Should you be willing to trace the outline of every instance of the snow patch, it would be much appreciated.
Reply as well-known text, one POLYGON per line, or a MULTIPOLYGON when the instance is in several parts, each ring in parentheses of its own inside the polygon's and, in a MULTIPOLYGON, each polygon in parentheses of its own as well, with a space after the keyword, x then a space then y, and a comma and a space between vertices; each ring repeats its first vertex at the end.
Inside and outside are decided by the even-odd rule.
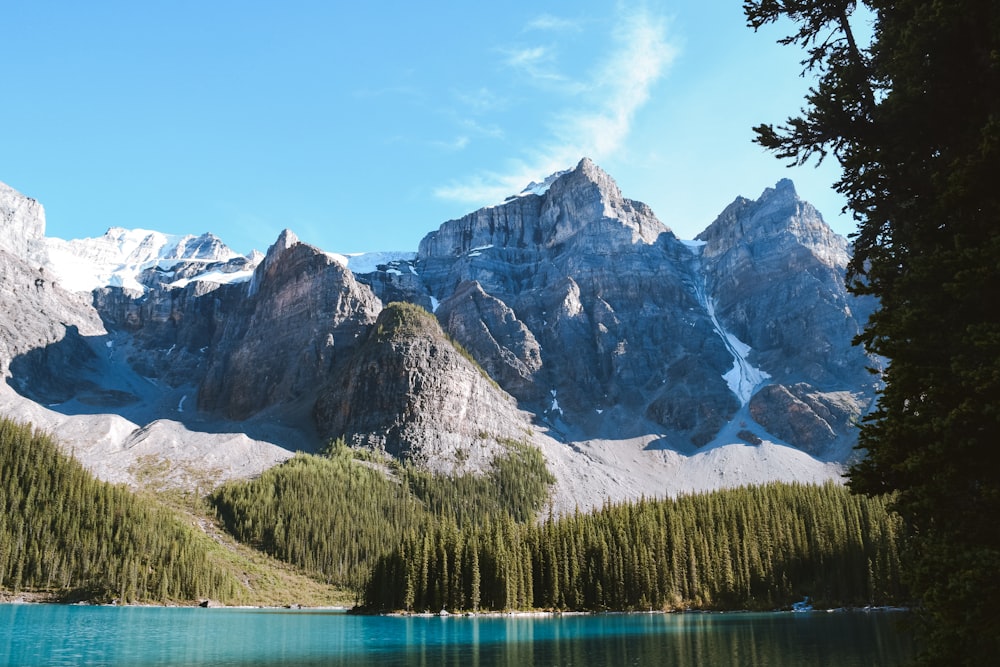
POLYGON ((560 407, 557 398, 557 390, 554 389, 550 391, 552 398, 551 404, 549 410, 551 412, 558 412, 559 414, 563 414, 563 411, 560 407))
POLYGON ((540 196, 546 193, 557 179, 566 174, 571 172, 571 168, 553 173, 547 177, 541 182, 530 182, 516 197, 522 197, 530 195, 536 195, 540 196))
POLYGON ((752 365, 748 359, 751 347, 726 330, 719 320, 715 310, 715 300, 708 296, 705 276, 701 271, 700 261, 702 245, 687 245, 699 262, 698 271, 700 278, 696 280, 695 287, 696 297, 708 315, 716 332, 720 336, 733 359, 733 367, 722 376, 733 393, 740 401, 741 406, 746 406, 757 389, 771 377, 768 373, 752 365))
POLYGON ((481 255, 482 251, 493 248, 493 244, 488 244, 486 245, 478 246, 469 250, 467 254, 468 257, 477 257, 481 255))
POLYGON ((343 258, 343 262, 353 273, 360 274, 375 272, 380 265, 388 265, 394 263, 409 263, 416 259, 416 252, 390 251, 381 252, 349 253, 338 256, 343 258))
POLYGON ((253 276, 254 270, 247 270, 231 272, 225 272, 218 270, 212 270, 192 277, 175 281, 168 284, 167 287, 172 288, 182 288, 193 282, 208 282, 220 284, 236 284, 250 281, 253 276))

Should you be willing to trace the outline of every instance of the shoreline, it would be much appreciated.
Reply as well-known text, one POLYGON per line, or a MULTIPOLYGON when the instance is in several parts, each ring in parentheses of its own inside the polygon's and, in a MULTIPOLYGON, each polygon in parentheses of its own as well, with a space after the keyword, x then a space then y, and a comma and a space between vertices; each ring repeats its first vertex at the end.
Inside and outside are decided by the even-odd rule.
POLYGON ((0 605, 32 605, 39 604, 73 606, 153 608, 248 610, 277 611, 325 611, 365 616, 377 616, 411 618, 537 618, 572 616, 663 614, 740 614, 763 613, 855 613, 910 612, 911 608, 897 605, 865 606, 847 606, 802 610, 791 608, 778 608, 766 610, 738 609, 705 609, 689 608, 665 610, 555 610, 463 611, 416 612, 398 611, 368 612, 345 606, 309 606, 297 604, 281 605, 225 605, 212 600, 202 600, 186 602, 103 603, 84 599, 78 600, 62 599, 54 593, 22 592, 15 594, 0 591, 0 605))

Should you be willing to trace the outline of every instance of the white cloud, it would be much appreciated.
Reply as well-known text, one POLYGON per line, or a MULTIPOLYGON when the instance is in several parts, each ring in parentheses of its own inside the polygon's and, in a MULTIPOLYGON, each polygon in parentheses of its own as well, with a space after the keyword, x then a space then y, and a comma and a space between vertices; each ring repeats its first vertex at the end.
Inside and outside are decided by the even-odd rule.
POLYGON ((555 57, 551 48, 546 46, 532 46, 527 47, 505 49, 501 51, 505 56, 505 64, 510 67, 524 74, 532 80, 547 82, 560 82, 566 78, 552 68, 555 57))
POLYGON ((518 49, 511 49, 504 51, 507 56, 506 61, 508 65, 517 68, 530 68, 536 66, 547 58, 548 52, 545 47, 538 46, 534 47, 526 47, 518 49))
MULTIPOLYGON (((663 18, 642 10, 619 15, 611 39, 612 48, 599 67, 584 81, 577 81, 572 89, 588 91, 583 95, 577 94, 568 99, 564 110, 549 114, 550 139, 541 145, 521 149, 522 157, 509 160, 504 171, 486 171, 435 189, 435 195, 441 198, 479 205, 500 202, 506 196, 517 193, 532 180, 537 181, 556 171, 574 166, 581 157, 588 156, 598 161, 606 160, 621 151, 629 136, 635 115, 648 102, 653 86, 657 83, 676 56, 676 49, 666 39, 666 23, 663 18)), ((540 47, 508 53, 507 63, 537 74, 551 53, 540 47)))
POLYGON ((614 34, 616 49, 597 74, 593 83, 601 102, 592 109, 562 114, 556 126, 566 129, 558 132, 555 148, 580 152, 597 160, 606 159, 618 151, 628 137, 635 114, 648 101, 651 89, 674 59, 677 50, 665 40, 665 22, 644 12, 625 16, 614 34))
POLYGON ((455 99, 470 111, 479 114, 486 113, 504 107, 506 103, 504 99, 496 94, 487 87, 481 87, 475 90, 469 91, 457 90, 453 92, 455 99))
POLYGON ((581 25, 576 21, 555 16, 548 14, 542 14, 530 21, 524 28, 525 32, 534 30, 543 31, 580 31, 581 25))

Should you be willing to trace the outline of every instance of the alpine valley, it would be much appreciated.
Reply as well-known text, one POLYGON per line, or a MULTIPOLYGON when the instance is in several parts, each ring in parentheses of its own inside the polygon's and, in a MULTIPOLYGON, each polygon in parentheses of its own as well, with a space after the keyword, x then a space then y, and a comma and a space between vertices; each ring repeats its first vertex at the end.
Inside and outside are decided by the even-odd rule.
POLYGON ((42 205, 0 183, 0 414, 42 427, 98 478, 138 486, 155 469, 159 484, 206 492, 227 480, 255 477, 299 451, 317 451, 335 437, 354 447, 377 449, 435 472, 480 472, 512 440, 536 446, 556 480, 551 504, 557 513, 599 507, 602 503, 767 482, 839 480, 856 440, 855 423, 874 403, 878 361, 851 344, 875 304, 847 295, 843 279, 850 247, 784 179, 754 200, 738 197, 695 240, 679 240, 645 204, 624 197, 611 177, 587 158, 578 165, 497 204, 444 223, 424 237, 417 251, 343 256, 302 243, 287 229, 264 254, 238 255, 212 234, 179 238, 144 230, 110 229, 103 237, 68 241, 46 237, 42 205))

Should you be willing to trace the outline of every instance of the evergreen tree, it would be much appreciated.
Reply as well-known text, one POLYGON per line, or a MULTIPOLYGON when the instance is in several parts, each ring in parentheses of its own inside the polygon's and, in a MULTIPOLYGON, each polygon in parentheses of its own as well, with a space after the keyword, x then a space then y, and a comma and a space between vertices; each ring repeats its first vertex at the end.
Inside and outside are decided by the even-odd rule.
POLYGON ((1000 427, 1000 313, 991 301, 1000 290, 1000 34, 1000 3, 990 0, 746 0, 743 5, 751 28, 790 18, 798 30, 782 42, 806 47, 805 70, 819 75, 801 114, 778 128, 766 124, 756 128, 758 143, 798 163, 832 154, 843 167, 837 186, 859 224, 848 280, 853 293, 878 297, 879 307, 859 339, 869 351, 887 359, 878 405, 862 424, 859 446, 867 455, 851 469, 850 488, 863 493, 899 492, 895 506, 906 521, 905 575, 921 602, 927 662, 938 664, 985 664, 1000 654, 1000 614, 995 603, 1000 591, 1000 533, 992 523, 1000 513, 1000 469, 994 447, 1000 427), (874 16, 871 46, 859 45, 854 32, 858 4, 874 16))

